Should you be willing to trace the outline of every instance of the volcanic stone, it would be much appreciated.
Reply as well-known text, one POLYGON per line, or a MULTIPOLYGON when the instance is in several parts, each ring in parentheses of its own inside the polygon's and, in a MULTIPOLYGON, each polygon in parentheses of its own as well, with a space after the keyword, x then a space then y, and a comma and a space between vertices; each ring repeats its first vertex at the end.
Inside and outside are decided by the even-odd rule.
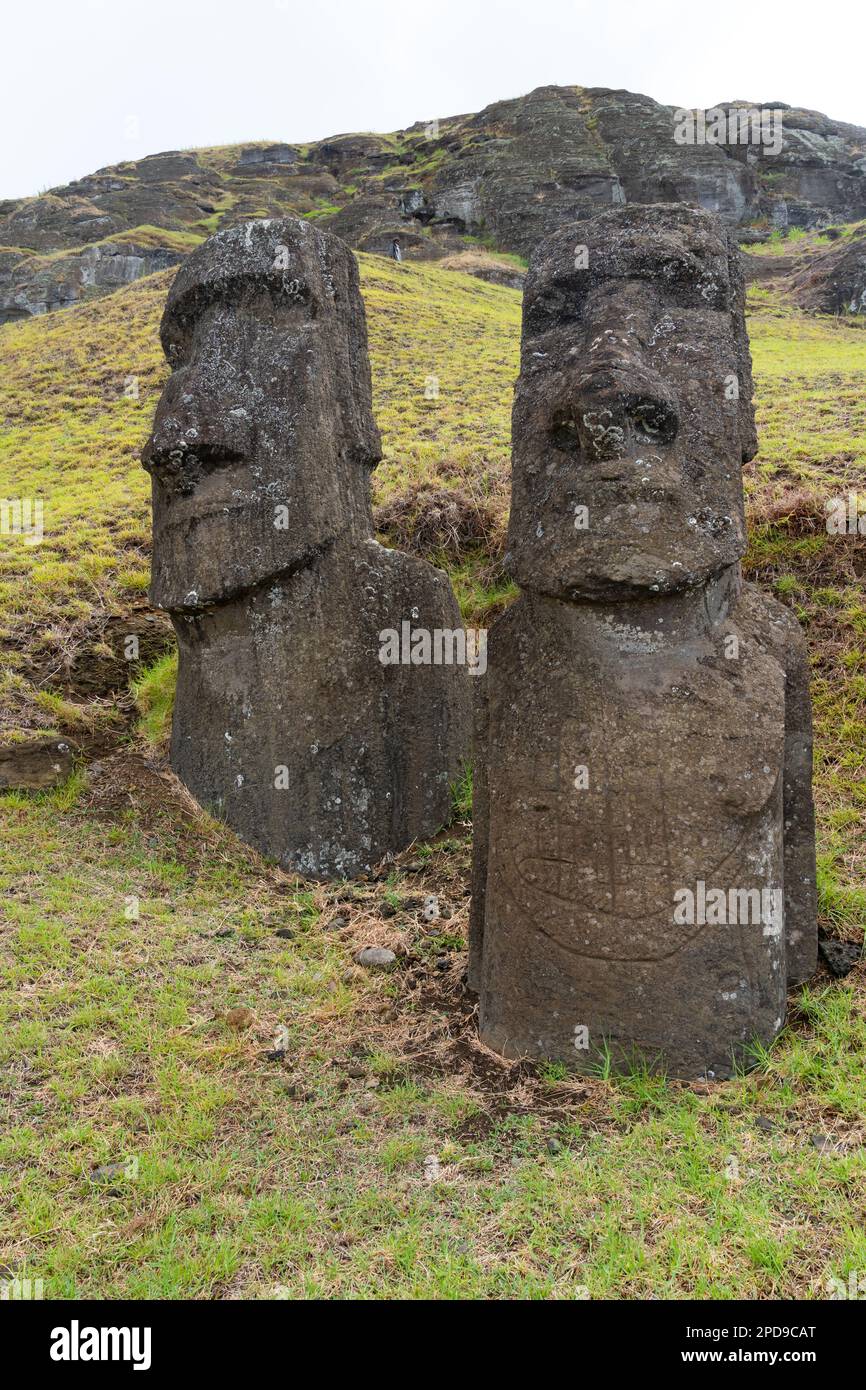
POLYGON ((378 947, 367 947, 359 951, 355 958, 358 965, 370 968, 386 969, 397 960, 395 953, 389 949, 378 947))
POLYGON ((0 745, 0 790, 13 789, 37 789, 61 785, 72 772, 74 761, 74 750, 66 740, 44 735, 34 735, 0 745))
POLYGON ((607 1053, 620 1068, 640 1056, 682 1078, 729 1075, 755 1041, 770 1043, 784 1021, 786 985, 809 977, 817 959, 809 674, 802 634, 791 612, 742 581, 740 562, 746 543, 740 467, 757 449, 739 255, 712 215, 678 206, 616 209, 568 228, 542 243, 531 261, 524 303, 521 371, 513 414, 513 486, 508 565, 525 592, 492 627, 477 735, 470 982, 479 992, 482 1041, 506 1056, 555 1058, 585 1070, 607 1053))
POLYGON ((180 661, 171 746, 171 764, 198 801, 285 867, 313 878, 349 878, 371 869, 382 857, 434 832, 449 817, 450 788, 465 754, 469 730, 468 671, 455 665, 385 665, 380 659, 381 633, 409 620, 421 629, 459 629, 459 610, 445 574, 419 559, 382 548, 372 537, 370 474, 382 454, 373 418, 365 320, 355 259, 344 243, 300 220, 249 222, 212 237, 185 262, 170 291, 160 334, 172 370, 142 459, 153 480, 154 543, 151 600, 170 613, 178 638, 180 661))

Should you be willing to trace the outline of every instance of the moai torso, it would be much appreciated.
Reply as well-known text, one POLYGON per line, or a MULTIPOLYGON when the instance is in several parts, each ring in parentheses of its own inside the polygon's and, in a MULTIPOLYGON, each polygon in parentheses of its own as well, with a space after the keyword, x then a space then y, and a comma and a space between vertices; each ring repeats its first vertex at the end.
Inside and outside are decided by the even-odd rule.
POLYGON ((172 370, 143 460, 153 476, 154 519, 153 601, 171 613, 181 651, 170 755, 172 765, 200 803, 285 867, 318 879, 351 877, 370 869, 386 854, 434 832, 450 813, 450 789, 467 748, 469 716, 468 672, 456 666, 395 668, 380 662, 380 634, 413 614, 416 626, 459 629, 459 611, 446 576, 420 560, 386 550, 373 540, 368 478, 381 453, 372 411, 364 316, 354 256, 342 242, 299 221, 249 223, 213 237, 183 265, 170 294, 161 331, 172 370))
MULTIPOLYGON (((808 922, 814 935, 813 869, 800 841, 812 831, 800 707, 786 727, 792 669, 803 674, 802 649, 788 613, 742 584, 737 560, 743 536, 738 467, 750 441, 736 396, 724 425, 737 450, 726 477, 682 484, 686 465, 696 474, 688 426, 689 393, 647 344, 672 304, 629 293, 629 270, 651 277, 652 252, 641 225, 659 213, 665 262, 680 260, 695 281, 711 269, 719 321, 681 293, 665 337, 692 325, 748 390, 748 367, 730 323, 739 305, 713 223, 699 214, 652 209, 582 225, 540 247, 526 296, 523 373, 515 410, 515 476, 510 559, 525 592, 490 632, 479 755, 471 978, 480 995, 481 1036, 503 1054, 560 1058, 584 1068, 608 1051, 620 1067, 641 1056, 679 1075, 728 1074, 754 1041, 769 1042, 783 1022, 787 977, 809 967, 808 922), (544 312, 545 291, 568 323, 562 252, 583 241, 597 247, 617 237, 630 241, 600 279, 603 310, 648 315, 628 358, 597 360, 604 329, 591 317, 590 285, 572 287, 586 321, 582 332, 527 334, 544 312), (798 939, 789 953, 785 940, 786 857, 805 876, 789 918, 798 939), (798 828, 797 857, 785 848, 785 785, 798 828), (652 410, 661 427, 654 440, 636 439, 635 411, 645 424, 652 410), (572 517, 586 505, 588 527, 575 528, 572 517)), ((713 362, 701 364, 711 392, 713 362)))

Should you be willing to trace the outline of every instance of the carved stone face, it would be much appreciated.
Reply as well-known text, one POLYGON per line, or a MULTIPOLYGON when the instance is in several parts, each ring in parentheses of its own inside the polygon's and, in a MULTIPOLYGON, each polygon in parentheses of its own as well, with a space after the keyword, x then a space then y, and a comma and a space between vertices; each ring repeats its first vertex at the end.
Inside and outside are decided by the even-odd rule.
POLYGON ((513 415, 513 485, 509 543, 509 568, 522 586, 562 597, 612 598, 675 590, 701 582, 741 557, 746 543, 740 466, 755 454, 751 369, 743 312, 743 289, 737 250, 713 216, 683 207, 621 208, 572 226, 541 244, 531 265, 525 293, 521 369, 513 415))
POLYGON ((152 602, 168 610, 191 612, 224 601, 301 567, 340 537, 370 535, 369 472, 381 456, 379 435, 373 420, 364 313, 354 256, 343 243, 294 220, 249 222, 213 237, 183 265, 171 289, 161 328, 162 344, 172 368, 142 460, 153 479, 154 544, 152 602))

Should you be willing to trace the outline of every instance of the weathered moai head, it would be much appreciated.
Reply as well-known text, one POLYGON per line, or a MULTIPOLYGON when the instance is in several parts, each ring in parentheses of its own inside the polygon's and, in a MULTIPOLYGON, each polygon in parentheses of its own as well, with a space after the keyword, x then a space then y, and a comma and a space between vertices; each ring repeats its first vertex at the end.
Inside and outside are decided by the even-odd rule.
POLYGON ((744 319, 744 293, 738 250, 714 216, 679 205, 612 209, 544 240, 531 261, 524 297, 521 371, 513 413, 513 478, 508 567, 522 587, 564 598, 625 598, 695 586, 739 559, 746 548, 741 468, 756 452, 750 357, 744 319))
POLYGON ((340 537, 363 539, 372 533, 368 475, 381 456, 379 433, 373 420, 364 313, 355 258, 344 242, 297 219, 249 222, 213 236, 185 262, 172 285, 161 326, 162 344, 172 368, 142 460, 153 479, 154 546, 151 597, 156 606, 192 614, 301 568, 340 537))

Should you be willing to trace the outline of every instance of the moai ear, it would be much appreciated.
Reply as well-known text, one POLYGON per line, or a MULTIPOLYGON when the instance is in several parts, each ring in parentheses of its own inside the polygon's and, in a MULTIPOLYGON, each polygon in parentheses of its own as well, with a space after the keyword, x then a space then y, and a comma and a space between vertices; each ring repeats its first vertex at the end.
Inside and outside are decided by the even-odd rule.
POLYGON ((365 312, 357 263, 353 252, 337 237, 326 235, 319 240, 324 279, 330 290, 334 306, 338 314, 343 314, 342 305, 349 302, 352 311, 347 320, 347 329, 339 347, 345 354, 346 380, 353 384, 341 407, 344 443, 347 455, 353 463, 373 470, 382 458, 381 436, 373 415, 371 374, 369 360, 365 312))
POLYGON ((731 294, 730 303, 733 322, 737 364, 739 395, 739 426, 742 462, 746 463, 756 456, 758 448, 753 402, 752 363, 745 321, 745 286, 741 254, 733 236, 727 232, 731 294))

